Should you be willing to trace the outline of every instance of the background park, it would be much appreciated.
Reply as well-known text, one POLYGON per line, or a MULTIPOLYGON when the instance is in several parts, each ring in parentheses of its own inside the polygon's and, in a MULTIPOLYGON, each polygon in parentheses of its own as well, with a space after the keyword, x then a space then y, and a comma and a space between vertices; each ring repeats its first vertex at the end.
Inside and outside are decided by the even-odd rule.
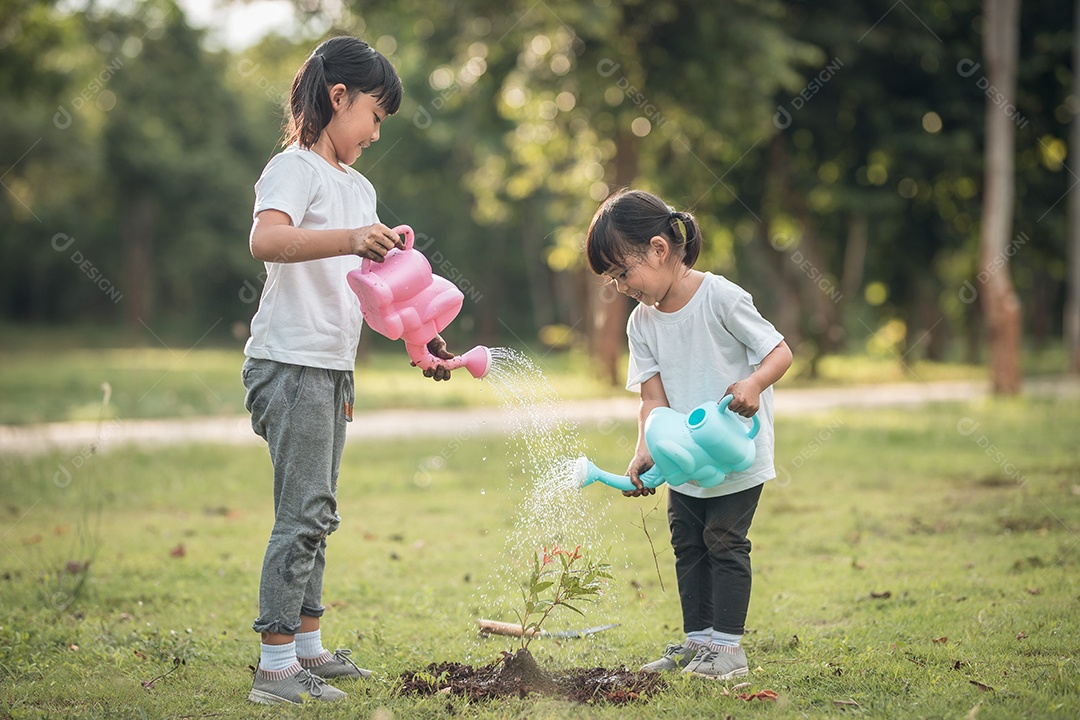
POLYGON ((446 717, 1077 717, 1080 712, 1080 171, 1080 140, 1080 8, 1066 1, 617 0, 190 2, 0 1, 0 631, 0 717, 446 717), (265 270, 247 251, 254 180, 276 150, 291 76, 321 38, 357 34, 389 56, 404 80, 405 104, 356 166, 377 187, 383 222, 410 224, 435 270, 463 290, 466 306, 444 335, 455 351, 480 343, 519 352, 527 371, 500 385, 458 373, 436 385, 410 366, 402 346, 365 331, 356 367, 357 415, 342 465, 340 530, 330 539, 325 644, 347 647, 376 674, 341 706, 286 710, 248 705, 259 567, 272 517, 269 457, 247 426, 238 371, 265 270), (551 617, 545 630, 619 625, 583 639, 538 638, 529 646, 544 669, 639 667, 681 631, 663 495, 631 501, 602 486, 554 497, 544 491, 551 462, 586 454, 605 469, 624 469, 636 437, 635 399, 623 390, 628 299, 601 286, 586 269, 581 246, 591 213, 612 190, 628 185, 651 190, 698 216, 708 241, 698 267, 735 279, 785 336, 797 360, 776 390, 778 478, 767 485, 753 529, 755 586, 745 642, 752 666, 747 686, 676 677, 627 705, 538 695, 475 702, 455 693, 404 694, 402 675, 445 660, 481 666, 516 648, 516 638, 477 636, 478 618, 514 621, 533 555, 543 545, 582 546, 610 572, 597 602, 551 617), (209 7, 233 25, 204 27, 209 7))

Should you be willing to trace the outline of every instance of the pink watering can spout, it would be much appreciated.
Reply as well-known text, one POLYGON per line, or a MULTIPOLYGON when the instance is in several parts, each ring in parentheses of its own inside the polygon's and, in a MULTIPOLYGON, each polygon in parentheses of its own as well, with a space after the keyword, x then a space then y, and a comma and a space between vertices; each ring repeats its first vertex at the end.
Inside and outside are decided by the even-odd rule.
POLYGON ((432 273, 430 264, 422 253, 414 248, 414 232, 408 225, 400 225, 391 230, 405 237, 405 249, 392 248, 380 264, 365 258, 359 269, 349 272, 347 277, 350 287, 358 297, 365 322, 375 331, 392 340, 404 339, 407 351, 414 364, 425 370, 440 366, 452 370, 464 366, 474 378, 482 378, 490 366, 490 352, 486 347, 478 346, 464 354, 447 360, 436 357, 426 347, 457 315, 463 306, 464 295, 452 282, 432 273))

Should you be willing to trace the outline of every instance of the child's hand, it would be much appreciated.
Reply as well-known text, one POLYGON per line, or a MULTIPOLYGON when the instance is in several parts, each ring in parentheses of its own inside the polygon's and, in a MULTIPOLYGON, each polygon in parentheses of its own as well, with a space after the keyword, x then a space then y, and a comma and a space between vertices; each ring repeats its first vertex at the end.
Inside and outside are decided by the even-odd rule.
POLYGON ((390 228, 380 223, 354 229, 350 236, 350 244, 353 254, 377 262, 383 262, 386 254, 395 247, 404 249, 404 243, 399 235, 395 234, 390 228))
MULTIPOLYGON (((445 341, 437 334, 426 346, 428 351, 439 359, 448 360, 456 357, 447 350, 445 341)), ((451 376, 451 370, 440 364, 427 369, 423 371, 424 376, 432 378, 437 381, 449 380, 451 376)), ((417 363, 411 363, 415 366, 417 363)))
POLYGON ((733 399, 728 407, 731 411, 748 418, 752 417, 759 410, 761 389, 752 378, 746 378, 730 385, 724 393, 733 395, 733 399))
POLYGON ((624 497, 636 497, 652 495, 656 492, 655 488, 645 487, 641 481, 639 475, 645 472, 655 464, 651 456, 646 452, 637 455, 632 459, 626 473, 630 478, 632 483, 639 489, 631 492, 623 491, 624 497))

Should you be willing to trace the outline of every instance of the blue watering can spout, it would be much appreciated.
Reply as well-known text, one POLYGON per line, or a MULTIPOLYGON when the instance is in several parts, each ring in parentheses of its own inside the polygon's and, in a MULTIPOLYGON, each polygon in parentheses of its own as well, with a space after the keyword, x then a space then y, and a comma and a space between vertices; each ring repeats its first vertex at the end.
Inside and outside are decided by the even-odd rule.
MULTIPOLYGON (((575 484, 579 487, 583 488, 596 482, 600 482, 616 489, 628 492, 632 492, 637 489, 627 475, 619 475, 602 470, 583 456, 577 459, 575 466, 575 484)), ((664 482, 663 476, 654 467, 639 476, 645 487, 655 488, 664 482)))
MULTIPOLYGON (((655 408, 645 422, 645 441, 654 461, 654 466, 640 476, 643 486, 653 488, 665 483, 676 486, 692 481, 703 487, 712 487, 721 483, 728 474, 745 470, 752 465, 756 456, 755 438, 761 427, 756 414, 753 418, 749 429, 736 414, 727 408, 734 396, 728 394, 718 403, 704 403, 685 416, 667 407, 655 408)), ((618 475, 601 470, 586 458, 581 456, 575 464, 575 481, 580 488, 599 481, 619 490, 631 492, 637 489, 626 475, 618 475)))

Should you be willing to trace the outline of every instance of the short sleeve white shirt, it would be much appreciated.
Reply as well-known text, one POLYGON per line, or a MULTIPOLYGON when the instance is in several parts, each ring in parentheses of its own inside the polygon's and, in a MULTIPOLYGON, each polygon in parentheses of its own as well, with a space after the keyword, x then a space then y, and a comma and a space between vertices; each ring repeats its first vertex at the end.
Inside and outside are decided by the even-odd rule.
MULTIPOLYGON (((265 280, 258 309, 251 322, 251 336, 245 348, 246 356, 292 364, 339 370, 353 370, 362 322, 359 302, 346 281, 347 272, 360 266, 361 258, 352 255, 296 263, 266 262, 265 280)), ((316 153, 294 145, 272 158, 256 184, 254 214, 271 209, 287 213, 294 227, 316 230, 355 228, 378 222, 375 191, 371 183, 359 173, 348 167, 337 169, 316 153)))
MULTIPOLYGON (((671 408, 680 413, 688 413, 703 402, 720 400, 731 383, 747 378, 768 354, 783 341, 783 337, 757 310, 749 293, 721 276, 706 273, 702 284, 684 307, 674 312, 666 313, 647 305, 638 305, 631 314, 627 329, 630 352, 627 389, 637 392, 644 381, 659 373, 671 408)), ((756 461, 745 471, 731 474, 718 486, 705 489, 691 481, 671 490, 697 497, 714 497, 739 492, 774 478, 773 391, 771 387, 761 393, 758 414, 760 429, 755 439, 756 461)))

